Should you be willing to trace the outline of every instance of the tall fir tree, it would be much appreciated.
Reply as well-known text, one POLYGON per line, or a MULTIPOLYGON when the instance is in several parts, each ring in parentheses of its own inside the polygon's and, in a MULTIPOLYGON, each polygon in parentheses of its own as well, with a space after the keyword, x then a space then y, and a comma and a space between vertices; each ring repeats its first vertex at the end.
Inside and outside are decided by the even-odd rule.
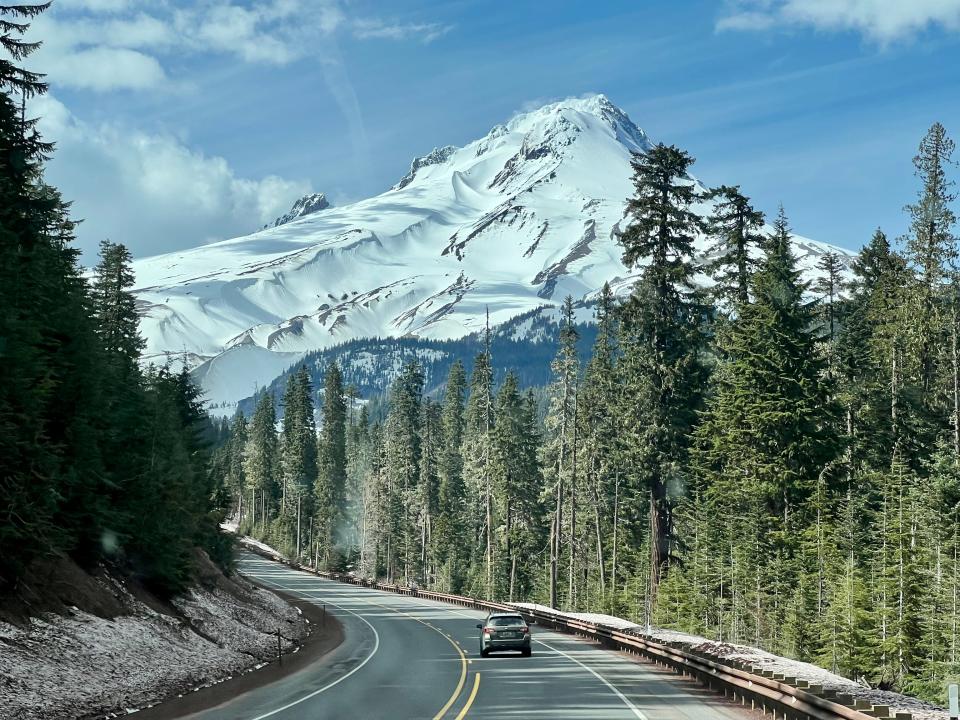
POLYGON ((248 427, 246 449, 244 455, 244 472, 251 503, 250 523, 254 533, 259 533, 261 537, 266 537, 269 524, 274 516, 280 496, 280 484, 278 474, 278 439, 276 429, 276 416, 273 397, 268 391, 261 394, 248 427))
POLYGON ((471 582, 475 594, 492 600, 493 566, 495 561, 493 543, 493 504, 490 466, 492 459, 492 434, 494 426, 494 384, 489 324, 489 319, 484 337, 484 349, 475 359, 470 385, 470 392, 465 414, 463 454, 465 482, 469 488, 468 522, 473 532, 471 568, 471 582))
POLYGON ((537 455, 539 439, 530 404, 521 394, 516 376, 509 372, 496 395, 491 470, 495 509, 493 514, 496 524, 494 535, 497 546, 497 564, 494 574, 494 597, 513 602, 520 592, 529 590, 530 584, 530 557, 537 535, 536 526, 540 513, 538 498, 541 480, 537 455))
POLYGON ((618 546, 622 535, 619 512, 620 445, 618 441, 621 427, 618 416, 619 388, 617 336, 618 332, 615 299, 609 285, 605 283, 599 295, 595 314, 597 333, 590 359, 586 367, 580 397, 578 418, 582 428, 580 434, 585 482, 584 495, 588 498, 587 507, 591 508, 595 545, 592 555, 596 560, 590 580, 596 584, 599 596, 593 599, 601 605, 607 605, 608 587, 615 593, 618 584, 617 569, 618 546))
POLYGON ((328 567, 333 563, 338 565, 343 561, 344 537, 346 526, 346 479, 347 469, 346 446, 346 403, 341 372, 337 364, 333 363, 325 370, 321 426, 318 453, 318 476, 316 482, 317 526, 321 552, 328 567))
POLYGON ((306 533, 305 528, 306 520, 314 515, 314 485, 318 474, 317 443, 313 398, 309 373, 305 366, 301 365, 297 371, 289 376, 283 400, 284 414, 280 446, 282 477, 281 513, 283 520, 280 532, 285 550, 289 547, 292 557, 299 557, 305 548, 306 533))
POLYGON ((813 288, 822 296, 823 317, 828 341, 832 344, 834 340, 836 331, 838 302, 843 283, 842 278, 843 267, 838 254, 833 251, 826 251, 816 265, 822 274, 813 288))
MULTIPOLYGON (((576 465, 576 416, 580 376, 579 358, 576 347, 579 335, 575 325, 572 298, 568 295, 564 301, 558 350, 551 367, 553 382, 550 388, 550 405, 545 421, 547 437, 543 460, 546 485, 544 495, 552 509, 549 540, 550 551, 549 582, 549 601, 552 608, 560 608, 561 565, 563 560, 564 532, 567 526, 572 529, 567 538, 567 554, 571 567, 575 560, 576 549, 570 544, 575 529, 573 516, 570 512, 575 501, 576 465), (563 522, 566 512, 568 525, 563 522)), ((568 592, 564 604, 568 606, 573 601, 568 592)), ((572 581, 572 575, 568 574, 568 581, 572 581)))
POLYGON ((442 441, 438 463, 439 485, 439 501, 436 534, 438 541, 438 561, 441 566, 442 587, 456 593, 461 591, 465 580, 464 567, 470 556, 465 551, 468 542, 465 530, 467 522, 466 498, 463 474, 463 458, 462 451, 464 428, 464 404, 466 389, 466 374, 462 363, 458 361, 451 366, 445 386, 440 429, 442 441))
POLYGON ((717 298, 735 304, 746 304, 749 300, 749 278, 756 262, 750 252, 762 247, 764 239, 762 233, 764 221, 763 214, 753 208, 748 197, 742 194, 739 186, 724 186, 707 192, 706 199, 715 201, 713 212, 706 220, 705 231, 713 242, 707 249, 708 263, 706 269, 712 276, 715 283, 714 294, 717 298))
POLYGON ((694 158, 677 147, 658 144, 632 162, 635 193, 627 205, 629 223, 618 239, 624 249, 623 261, 630 269, 643 265, 641 276, 621 311, 621 334, 623 387, 621 412, 629 439, 627 464, 632 469, 633 497, 648 497, 647 508, 632 507, 633 515, 648 518, 649 553, 646 618, 649 622, 661 578, 667 567, 673 541, 670 491, 686 484, 684 470, 704 377, 700 359, 704 309, 692 282, 697 269, 693 262, 695 238, 704 225, 691 206, 701 198, 688 172, 694 158))
POLYGON ((956 146, 942 125, 938 122, 933 124, 921 142, 914 160, 915 173, 922 185, 916 202, 906 206, 911 218, 911 228, 907 243, 908 258, 918 271, 920 283, 917 312, 915 320, 918 324, 916 341, 920 368, 920 380, 928 409, 933 403, 933 383, 936 372, 934 347, 944 321, 940 299, 943 281, 947 278, 949 266, 958 256, 955 237, 953 233, 956 217, 951 206, 957 195, 952 190, 954 184, 947 174, 947 168, 953 164, 952 155, 956 146))
POLYGON ((417 497, 420 480, 422 454, 422 442, 420 427, 424 377, 420 365, 414 360, 404 366, 391 391, 390 408, 385 429, 385 473, 387 481, 388 534, 387 565, 389 578, 400 577, 407 581, 414 580, 417 546, 414 539, 415 518, 418 507, 417 497))

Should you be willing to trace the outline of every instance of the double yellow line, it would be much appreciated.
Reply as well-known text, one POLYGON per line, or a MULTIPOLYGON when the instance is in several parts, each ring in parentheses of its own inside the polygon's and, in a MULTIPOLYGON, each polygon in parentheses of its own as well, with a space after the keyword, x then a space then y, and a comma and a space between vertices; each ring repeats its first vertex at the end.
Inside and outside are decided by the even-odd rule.
MULTIPOLYGON (((450 636, 437 627, 428 622, 402 610, 392 607, 364 598, 365 602, 376 605, 389 611, 398 613, 416 621, 433 630, 445 638, 458 653, 461 664, 461 671, 458 683, 452 695, 434 717, 433 720, 441 720, 447 712, 460 696, 466 682, 467 674, 467 658, 458 643, 450 636)), ((466 716, 476 697, 480 682, 480 672, 474 674, 474 684, 465 704, 454 720, 462 720, 466 716)))

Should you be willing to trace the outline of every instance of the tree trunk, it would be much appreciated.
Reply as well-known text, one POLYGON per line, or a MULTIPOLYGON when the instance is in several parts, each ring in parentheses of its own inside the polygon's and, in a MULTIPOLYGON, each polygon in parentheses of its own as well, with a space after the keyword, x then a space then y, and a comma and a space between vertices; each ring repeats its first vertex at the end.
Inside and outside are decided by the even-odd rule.
POLYGON ((594 483, 594 500, 596 543, 597 558, 601 598, 606 598, 605 565, 603 549, 600 510, 600 493, 594 483))
POLYGON ((953 385, 953 415, 952 419, 953 429, 954 464, 960 463, 960 379, 958 369, 958 346, 957 329, 958 315, 955 299, 952 311, 951 336, 951 350, 953 385))
POLYGON ((615 472, 614 516, 613 521, 612 556, 611 579, 611 591, 615 593, 617 589, 617 575, 619 518, 619 468, 615 472))
MULTIPOLYGON (((664 566, 668 556, 669 526, 669 518, 666 503, 666 488, 660 478, 656 478, 652 484, 650 495, 649 515, 650 533, 650 582, 648 603, 649 607, 648 613, 651 617, 655 609, 656 600, 664 566)), ((652 620, 648 616, 648 622, 652 620)))
POLYGON ((486 600, 492 601, 492 501, 489 474, 486 474, 485 482, 486 486, 485 510, 486 518, 486 600))
POLYGON ((577 422, 578 410, 578 395, 575 390, 573 414, 573 435, 571 449, 571 485, 569 499, 569 509, 570 519, 568 544, 569 548, 568 579, 568 588, 567 607, 571 610, 576 609, 575 582, 575 566, 577 553, 576 532, 577 469, 578 426, 577 422))

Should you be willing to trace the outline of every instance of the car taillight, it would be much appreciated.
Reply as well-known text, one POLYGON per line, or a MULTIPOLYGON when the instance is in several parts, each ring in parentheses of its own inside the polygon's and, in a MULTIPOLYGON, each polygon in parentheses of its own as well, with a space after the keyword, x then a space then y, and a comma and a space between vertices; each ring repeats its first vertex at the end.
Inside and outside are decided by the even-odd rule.
POLYGON ((529 632, 529 628, 525 626, 525 627, 518 628, 521 633, 525 633, 529 632))
POLYGON ((491 627, 485 627, 484 629, 484 633, 490 634, 494 632, 495 628, 491 627))

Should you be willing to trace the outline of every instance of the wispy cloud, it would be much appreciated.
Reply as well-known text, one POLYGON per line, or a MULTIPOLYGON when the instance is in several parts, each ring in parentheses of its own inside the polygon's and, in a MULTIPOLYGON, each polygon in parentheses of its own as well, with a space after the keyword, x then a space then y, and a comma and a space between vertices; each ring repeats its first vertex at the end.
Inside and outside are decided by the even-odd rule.
POLYGON ((350 17, 344 0, 270 0, 254 3, 242 3, 237 0, 212 0, 202 3, 144 0, 134 3, 129 0, 58 0, 52 13, 37 18, 31 35, 45 44, 35 58, 39 70, 50 73, 56 85, 100 91, 154 89, 170 84, 172 59, 189 55, 229 55, 249 64, 282 66, 312 56, 321 60, 335 48, 337 34, 346 33, 361 39, 405 40, 428 43, 451 31, 453 25, 431 22, 407 22, 370 17, 350 17))
POLYGON ((716 26, 719 31, 739 30, 764 31, 776 27, 807 27, 827 32, 846 31, 856 32, 881 45, 912 39, 924 31, 936 27, 953 32, 960 31, 960 0, 728 0, 724 14, 717 21, 716 26))
POLYGON ((449 33, 455 26, 438 23, 402 23, 396 22, 390 23, 380 19, 370 18, 361 18, 353 21, 352 26, 354 36, 360 39, 385 39, 402 40, 411 39, 429 43, 449 33))

